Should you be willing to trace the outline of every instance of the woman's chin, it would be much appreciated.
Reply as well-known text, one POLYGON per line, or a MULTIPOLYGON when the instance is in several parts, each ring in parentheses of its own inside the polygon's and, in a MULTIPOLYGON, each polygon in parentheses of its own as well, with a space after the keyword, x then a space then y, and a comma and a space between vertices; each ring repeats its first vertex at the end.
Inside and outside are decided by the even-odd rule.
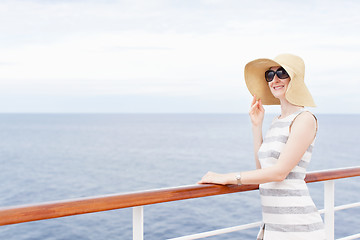
POLYGON ((276 98, 280 100, 281 99, 285 98, 285 93, 273 92, 272 93, 275 98, 276 98))

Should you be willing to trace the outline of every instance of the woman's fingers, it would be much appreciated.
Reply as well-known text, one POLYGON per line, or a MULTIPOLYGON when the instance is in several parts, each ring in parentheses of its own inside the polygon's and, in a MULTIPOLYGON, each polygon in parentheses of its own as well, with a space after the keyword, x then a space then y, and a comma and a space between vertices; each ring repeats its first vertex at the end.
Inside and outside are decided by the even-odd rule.
POLYGON ((251 114, 255 113, 257 108, 257 104, 254 104, 250 109, 249 113, 251 114))
POLYGON ((254 94, 253 99, 251 105, 252 107, 256 102, 256 96, 254 94))
POLYGON ((200 184, 219 184, 224 185, 226 184, 226 180, 224 178, 225 174, 221 174, 213 172, 208 172, 208 173, 204 175, 202 179, 197 183, 200 184))
POLYGON ((255 111, 255 110, 260 108, 260 104, 259 106, 260 102, 258 101, 257 101, 251 106, 250 113, 255 111))
POLYGON ((254 110, 258 110, 262 112, 264 112, 265 111, 263 107, 263 105, 261 99, 258 100, 254 102, 253 100, 250 110, 250 112, 253 112, 254 110))
POLYGON ((206 173, 198 183, 199 184, 209 183, 213 183, 213 178, 215 174, 215 173, 209 171, 209 172, 206 173))
POLYGON ((209 173, 207 173, 200 179, 202 180, 198 181, 198 184, 201 184, 206 183, 206 178, 209 173))
POLYGON ((261 111, 265 111, 262 103, 261 99, 259 99, 259 104, 261 111))
POLYGON ((252 124, 257 126, 260 124, 262 124, 262 121, 264 116, 265 110, 263 107, 261 99, 257 100, 255 94, 254 96, 251 107, 249 111, 249 113, 252 124))

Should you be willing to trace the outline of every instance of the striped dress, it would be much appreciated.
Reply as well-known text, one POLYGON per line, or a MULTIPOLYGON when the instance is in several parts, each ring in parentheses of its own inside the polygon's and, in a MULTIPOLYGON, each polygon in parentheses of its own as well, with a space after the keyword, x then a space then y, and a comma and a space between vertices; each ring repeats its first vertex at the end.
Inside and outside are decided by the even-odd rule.
MULTIPOLYGON (((321 240, 325 239, 324 225, 322 219, 311 198, 306 184, 304 180, 306 173, 306 169, 310 161, 314 144, 314 140, 300 161, 293 170, 289 174, 284 181, 278 182, 271 182, 263 184, 259 186, 262 207, 263 223, 257 238, 259 240, 321 240)), ((287 141, 289 136, 291 124, 298 115, 305 110, 303 109, 282 119, 275 118, 270 127, 258 152, 261 168, 266 168, 275 164, 287 141)))

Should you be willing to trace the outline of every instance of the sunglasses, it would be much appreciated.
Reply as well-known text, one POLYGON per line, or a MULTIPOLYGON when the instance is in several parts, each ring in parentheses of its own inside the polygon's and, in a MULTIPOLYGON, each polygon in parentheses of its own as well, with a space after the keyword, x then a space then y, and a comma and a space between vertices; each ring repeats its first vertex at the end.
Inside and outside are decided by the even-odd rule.
POLYGON ((267 70, 265 73, 265 79, 267 82, 271 82, 274 79, 275 75, 276 74, 279 79, 285 79, 289 77, 289 75, 283 67, 281 67, 276 70, 277 71, 271 70, 267 70))

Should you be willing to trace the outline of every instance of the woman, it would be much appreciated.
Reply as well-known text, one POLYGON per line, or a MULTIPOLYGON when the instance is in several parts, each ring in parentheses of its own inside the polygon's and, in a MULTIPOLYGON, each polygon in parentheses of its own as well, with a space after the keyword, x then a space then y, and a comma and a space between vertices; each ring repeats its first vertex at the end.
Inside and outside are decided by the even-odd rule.
POLYGON ((253 97, 249 114, 251 119, 256 166, 257 170, 223 174, 208 172, 199 183, 230 184, 260 184, 259 190, 261 198, 263 222, 257 239, 272 240, 290 240, 294 239, 319 240, 326 239, 322 220, 310 196, 305 181, 306 169, 310 161, 317 129, 317 120, 313 114, 303 108, 304 106, 315 107, 313 99, 304 82, 304 76, 305 68, 303 60, 297 56, 289 54, 278 55, 274 60, 268 59, 259 59, 249 62, 245 67, 245 80, 248 88, 253 97), (262 125, 264 117, 264 110, 263 105, 281 105, 281 115, 274 119, 264 139, 262 135, 262 125))

